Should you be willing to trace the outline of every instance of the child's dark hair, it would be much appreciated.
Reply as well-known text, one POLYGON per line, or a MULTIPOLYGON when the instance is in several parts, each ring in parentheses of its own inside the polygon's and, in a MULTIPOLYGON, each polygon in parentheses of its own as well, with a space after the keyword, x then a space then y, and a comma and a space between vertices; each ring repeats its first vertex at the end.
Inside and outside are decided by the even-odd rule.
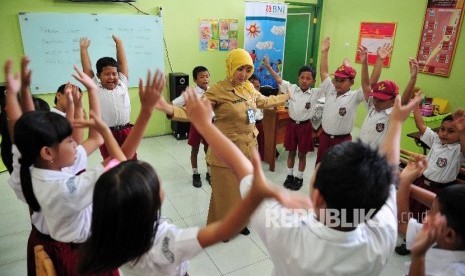
POLYGON ((252 74, 249 78, 248 80, 251 82, 254 80, 256 80, 260 82, 259 78, 254 74, 252 74))
POLYGON ((364 209, 366 215, 372 210, 374 210, 370 218, 372 218, 380 208, 384 205, 389 194, 390 184, 393 183, 393 169, 387 162, 385 157, 380 156, 377 152, 359 141, 357 142, 345 142, 335 146, 329 150, 323 158, 317 171, 314 184, 314 188, 319 190, 323 197, 326 203, 326 209, 338 210, 341 215, 344 211, 346 215, 345 221, 349 223, 362 223, 365 221, 354 221, 354 213, 364 209))
POLYGON ((68 120, 64 117, 54 112, 32 111, 23 114, 16 123, 14 129, 14 140, 17 147, 21 154, 19 161, 21 165, 20 172, 20 178, 22 190, 27 203, 33 211, 40 211, 40 206, 33 192, 31 177, 30 168, 40 156, 40 152, 43 147, 51 147, 56 145, 72 134, 72 128, 68 120))
MULTIPOLYGON (((65 90, 66 84, 61 84, 63 85, 60 85, 56 92, 58 93, 58 92, 62 94, 66 93, 65 92, 65 90)), ((57 103, 57 96, 55 96, 54 101, 55 106, 57 103)), ((79 92, 83 93, 82 92, 82 91, 80 87, 78 87, 79 92)))
POLYGON ((142 161, 130 160, 123 162, 101 175, 94 188, 92 221, 91 228, 92 235, 83 245, 80 257, 79 272, 85 274, 96 274, 115 269, 130 261, 137 262, 141 256, 152 247, 157 229, 160 216, 160 210, 162 202, 160 196, 160 185, 158 177, 153 167, 149 164, 142 161))
POLYGON ((446 187, 440 190, 437 194, 437 198, 439 205, 439 212, 446 217, 447 221, 447 226, 451 227, 459 236, 459 240, 463 242, 461 243, 457 249, 461 250, 465 250, 465 240, 464 242, 465 234, 465 185, 461 184, 455 184, 446 187))
POLYGON ((196 80, 199 73, 204 72, 209 72, 207 68, 203 66, 197 66, 193 69, 192 76, 193 74, 193 79, 196 80))
POLYGON ((110 57, 102 57, 96 62, 97 76, 100 76, 101 72, 102 72, 103 68, 107 66, 116 67, 118 72, 119 72, 119 67, 118 63, 114 58, 110 57))
POLYGON ((454 119, 453 120, 453 115, 451 114, 449 115, 448 115, 445 117, 443 119, 441 123, 443 123, 447 121, 453 121, 454 119))
POLYGON ((302 66, 299 70, 299 75, 298 73, 299 77, 301 73, 304 72, 310 72, 312 75, 313 79, 316 79, 316 72, 315 68, 311 67, 312 66, 304 65, 306 66, 302 66))
MULTIPOLYGON (((3 99, 0 103, 1 108, 0 115, 0 134, 2 138, 0 146, 1 150, 1 155, 2 161, 5 166, 10 174, 12 173, 13 169, 13 158, 11 150, 12 146, 10 135, 8 127, 8 121, 6 111, 5 102, 3 99)), ((50 111, 50 107, 46 101, 40 98, 32 97, 33 102, 36 110, 46 111, 50 111)))

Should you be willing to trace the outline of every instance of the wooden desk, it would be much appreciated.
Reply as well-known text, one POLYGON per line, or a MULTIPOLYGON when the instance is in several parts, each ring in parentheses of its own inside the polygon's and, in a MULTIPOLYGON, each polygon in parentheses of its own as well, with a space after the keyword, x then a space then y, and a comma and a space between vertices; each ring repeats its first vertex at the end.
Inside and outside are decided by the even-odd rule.
POLYGON ((264 162, 268 163, 270 172, 275 170, 276 152, 276 145, 284 142, 285 135, 287 126, 290 120, 289 115, 287 110, 279 111, 275 108, 273 109, 263 109, 264 115, 263 121, 264 135, 265 144, 264 155, 264 162))
MULTIPOLYGON (((408 133, 407 136, 415 140, 416 145, 423 148, 423 155, 426 155, 428 150, 430 149, 428 145, 421 141, 421 133, 419 132, 416 132, 412 133, 408 133)), ((433 131, 438 132, 439 128, 434 128, 433 131)))

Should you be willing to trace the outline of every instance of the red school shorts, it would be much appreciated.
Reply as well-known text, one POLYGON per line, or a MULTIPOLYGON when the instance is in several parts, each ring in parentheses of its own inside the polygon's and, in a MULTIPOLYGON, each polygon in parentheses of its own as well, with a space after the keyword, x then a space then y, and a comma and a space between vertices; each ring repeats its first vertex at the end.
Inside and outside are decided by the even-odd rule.
POLYGON ((286 131, 285 137, 284 146, 287 151, 295 151, 298 149, 298 154, 305 154, 310 151, 314 151, 313 136, 313 128, 310 120, 304 123, 298 124, 291 120, 287 126, 286 131))
POLYGON ((207 146, 208 148, 208 144, 206 141, 200 134, 192 124, 190 126, 188 137, 188 144, 192 147, 197 148, 200 146, 200 142, 202 142, 206 148, 207 146))

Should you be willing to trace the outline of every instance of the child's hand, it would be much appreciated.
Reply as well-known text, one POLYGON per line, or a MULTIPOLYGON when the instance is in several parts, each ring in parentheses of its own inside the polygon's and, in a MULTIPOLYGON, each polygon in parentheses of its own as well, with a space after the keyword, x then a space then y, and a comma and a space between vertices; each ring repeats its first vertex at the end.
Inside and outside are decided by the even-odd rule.
POLYGON ((88 91, 93 89, 94 90, 98 90, 98 88, 97 86, 91 78, 77 67, 78 66, 74 65, 74 68, 76 72, 77 73, 73 74, 73 77, 84 85, 88 91))
POLYGON ((30 60, 28 57, 24 56, 21 61, 21 85, 22 89, 26 89, 30 86, 31 80, 31 76, 32 72, 31 71, 28 67, 30 60))
POLYGON ((426 157, 427 156, 420 155, 416 155, 415 157, 415 161, 410 160, 407 165, 402 171, 400 175, 400 178, 404 179, 406 183, 411 183, 416 179, 421 176, 427 167, 428 163, 426 157))
POLYGON ((263 172, 261 165, 261 160, 258 151, 254 149, 252 157, 252 163, 254 167, 254 172, 253 183, 250 192, 260 199, 265 198, 274 198, 282 205, 287 208, 293 209, 297 209, 301 208, 306 209, 312 209, 313 207, 312 203, 309 197, 294 193, 290 193, 278 187, 273 186, 268 184, 263 172))
POLYGON ((99 117, 94 115, 96 114, 92 111, 90 111, 90 119, 88 120, 82 119, 74 120, 72 121, 72 125, 73 127, 82 128, 92 128, 96 130, 97 132, 102 133, 105 131, 110 131, 108 127, 105 122, 103 122, 99 117))
POLYGON ((368 52, 366 47, 362 46, 359 46, 357 50, 357 54, 358 53, 360 58, 360 62, 363 63, 367 62, 367 56, 368 52))
POLYGON ((146 85, 144 86, 142 79, 139 79, 139 100, 140 98, 142 108, 146 108, 151 111, 155 107, 157 103, 162 97, 162 93, 166 83, 165 76, 160 70, 156 70, 155 74, 152 80, 150 69, 147 75, 146 85))
POLYGON ((82 107, 82 94, 81 94, 77 85, 72 85, 71 93, 73 102, 76 107, 82 107))
POLYGON ((418 61, 415 59, 409 57, 409 63, 411 78, 416 78, 418 73, 419 68, 418 61))
POLYGON ((211 124, 213 111, 212 112, 212 107, 210 101, 206 98, 201 98, 194 90, 194 89, 189 87, 183 94, 186 103, 186 107, 189 118, 196 128, 207 124, 211 124))
POLYGON ((328 52, 330 48, 330 42, 331 44, 330 38, 331 37, 327 36, 323 39, 321 47, 321 49, 322 52, 328 52))
POLYGON ((455 119, 454 119, 452 123, 459 132, 464 132, 465 128, 465 117, 460 117, 455 119))
POLYGON ((269 57, 265 55, 263 58, 263 61, 265 65, 269 65, 269 57))
POLYGON ((392 45, 389 43, 384 43, 384 45, 383 46, 378 48, 377 51, 377 55, 378 59, 383 60, 388 57, 391 54, 392 50, 392 45))
POLYGON ((445 230, 447 225, 447 221, 445 217, 439 213, 435 214, 437 215, 431 216, 427 216, 427 221, 423 225, 422 229, 417 235, 411 249, 412 255, 416 257, 421 257, 425 255, 428 250, 438 239, 445 230))
POLYGON ((408 117, 411 112, 412 111, 417 107, 421 100, 422 99, 420 94, 418 92, 417 95, 406 105, 401 105, 400 97, 398 95, 395 99, 394 107, 392 112, 391 115, 391 120, 393 121, 404 122, 408 117))
POLYGON ((351 67, 350 62, 351 61, 347 58, 344 58, 342 62, 343 65, 349 67, 351 67))
POLYGON ((87 49, 90 45, 90 41, 91 42, 87 37, 83 37, 81 38, 80 39, 80 47, 83 48, 87 49))
POLYGON ((112 35, 112 37, 115 43, 118 43, 122 41, 120 38, 114 35, 112 35))
POLYGON ((11 93, 16 94, 18 93, 21 86, 20 77, 21 76, 17 73, 16 72, 13 76, 12 67, 13 62, 10 59, 6 61, 4 69, 6 79, 7 87, 7 94, 11 93))

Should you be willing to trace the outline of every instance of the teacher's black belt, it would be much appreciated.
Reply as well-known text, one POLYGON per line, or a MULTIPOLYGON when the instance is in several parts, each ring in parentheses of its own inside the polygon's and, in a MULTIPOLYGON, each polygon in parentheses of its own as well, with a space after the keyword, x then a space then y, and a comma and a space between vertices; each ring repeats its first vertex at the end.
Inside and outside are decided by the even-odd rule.
POLYGON ((130 128, 132 125, 130 123, 126 123, 128 124, 114 126, 110 127, 109 127, 111 131, 117 131, 122 130, 128 128, 130 128))
POLYGON ((324 134, 328 136, 328 137, 332 139, 341 138, 345 138, 350 136, 350 134, 336 135, 332 135, 325 132, 323 132, 324 134))
POLYGON ((306 124, 310 122, 310 119, 302 121, 296 121, 292 119, 289 119, 296 124, 301 125, 302 124, 306 124))

